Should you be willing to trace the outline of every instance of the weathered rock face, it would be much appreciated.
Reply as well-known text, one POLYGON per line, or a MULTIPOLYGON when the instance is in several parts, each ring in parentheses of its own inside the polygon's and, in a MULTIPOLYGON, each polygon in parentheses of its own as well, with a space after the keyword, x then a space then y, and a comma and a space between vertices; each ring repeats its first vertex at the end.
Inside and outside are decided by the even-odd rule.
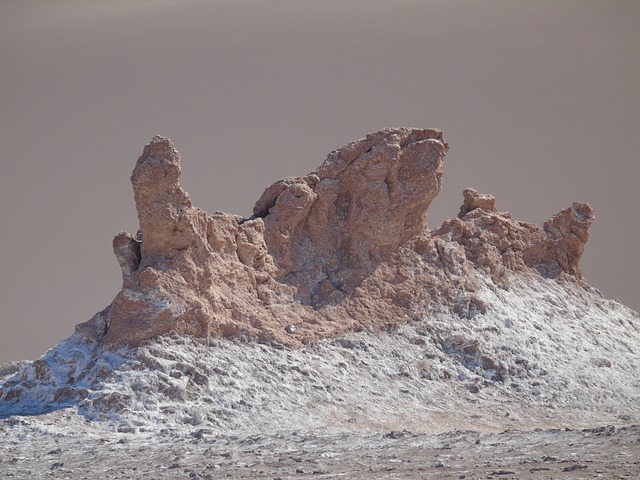
POLYGON ((570 207, 553 216, 544 223, 544 228, 549 244, 550 251, 547 256, 557 262, 562 270, 577 277, 582 277, 578 265, 588 238, 588 230, 594 219, 593 209, 587 203, 575 203, 570 207))
POLYGON ((138 235, 120 232, 112 244, 123 273, 123 287, 111 305, 88 322, 76 328, 86 336, 103 336, 104 344, 135 344, 171 331, 202 337, 231 336, 296 345, 351 330, 380 329, 440 310, 451 310, 469 319, 487 307, 473 294, 487 275, 497 287, 508 288, 510 274, 526 274, 580 281, 579 262, 594 214, 587 204, 575 204, 546 221, 544 228, 513 220, 509 214, 496 211, 495 198, 467 188, 458 218, 449 220, 433 233, 426 228, 426 210, 441 188, 444 156, 449 148, 438 129, 385 129, 333 152, 319 169, 304 177, 282 179, 270 186, 256 203, 252 219, 221 213, 209 215, 195 206, 178 182, 181 167, 179 154, 168 139, 156 136, 140 156, 131 176, 140 223, 138 235))
POLYGON ((430 129, 420 130, 397 129, 378 132, 331 153, 320 168, 306 177, 284 179, 270 186, 256 204, 253 214, 265 220, 265 242, 280 268, 279 279, 296 287, 296 298, 304 303, 317 306, 327 303, 336 304, 347 298, 377 266, 411 238, 426 231, 426 210, 441 188, 443 161, 448 145, 442 140, 442 132, 430 129))
POLYGON ((488 212, 496 212, 495 199, 492 195, 485 194, 481 194, 472 188, 468 188, 463 191, 463 204, 460 208, 458 218, 463 218, 468 213, 478 208, 488 212))

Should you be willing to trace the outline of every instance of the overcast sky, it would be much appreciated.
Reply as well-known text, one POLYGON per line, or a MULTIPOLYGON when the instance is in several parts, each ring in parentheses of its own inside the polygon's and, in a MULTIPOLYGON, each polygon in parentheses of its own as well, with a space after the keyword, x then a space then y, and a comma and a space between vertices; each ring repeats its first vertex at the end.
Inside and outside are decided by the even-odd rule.
POLYGON ((112 301, 121 286, 121 274, 110 243, 120 230, 138 230, 129 175, 144 145, 157 133, 171 138, 183 156, 182 184, 197 205, 211 213, 218 210, 248 216, 265 187, 280 177, 306 174, 319 165, 330 151, 380 128, 398 126, 442 128, 451 147, 446 159, 443 191, 430 208, 430 228, 457 214, 465 186, 496 195, 498 209, 509 211, 518 219, 539 224, 576 200, 591 203, 597 216, 581 265, 587 280, 605 294, 640 310, 640 156, 640 2, 608 0, 493 1, 419 0, 189 0, 30 1, 0 0, 0 201, 0 362, 39 356, 112 301))

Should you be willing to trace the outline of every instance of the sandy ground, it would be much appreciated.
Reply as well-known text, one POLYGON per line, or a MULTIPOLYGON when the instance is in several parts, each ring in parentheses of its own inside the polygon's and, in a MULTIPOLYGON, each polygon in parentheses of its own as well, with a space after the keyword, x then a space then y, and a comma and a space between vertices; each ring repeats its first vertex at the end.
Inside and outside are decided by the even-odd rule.
POLYGON ((153 433, 104 432, 70 412, 60 411, 37 418, 10 417, 0 424, 3 441, 0 453, 0 476, 24 479, 128 479, 140 478, 171 479, 193 478, 320 479, 348 478, 353 479, 584 479, 588 478, 633 479, 640 477, 640 425, 616 427, 608 426, 586 429, 538 429, 530 431, 507 430, 497 433, 485 433, 474 431, 454 431, 438 435, 416 434, 409 431, 324 433, 289 432, 277 435, 220 435, 207 428, 193 430, 191 434, 177 436, 168 430, 153 433), (56 432, 63 423, 68 431, 75 430, 76 434, 56 432))

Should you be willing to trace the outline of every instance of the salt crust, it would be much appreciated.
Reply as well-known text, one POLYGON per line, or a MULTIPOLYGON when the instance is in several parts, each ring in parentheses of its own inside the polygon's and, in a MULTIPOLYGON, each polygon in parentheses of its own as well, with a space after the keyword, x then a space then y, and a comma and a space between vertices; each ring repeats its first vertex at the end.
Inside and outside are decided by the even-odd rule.
MULTIPOLYGON (((320 431, 328 433, 390 430, 400 426, 414 432, 435 433, 457 429, 493 430, 542 426, 583 426, 606 422, 616 424, 637 422, 640 417, 640 322, 638 314, 617 302, 603 298, 596 289, 524 274, 513 277, 509 290, 494 287, 489 277, 478 293, 489 307, 469 320, 451 312, 401 325, 386 332, 359 332, 316 342, 299 350, 280 345, 217 339, 207 347, 201 340, 183 336, 165 336, 136 348, 104 349, 76 334, 65 340, 36 361, 3 366, 0 372, 15 371, 0 379, 5 398, 0 404, 0 417, 13 424, 17 415, 35 415, 67 409, 65 415, 89 420, 96 431, 169 432, 180 434, 207 427, 218 434, 276 433, 286 431, 320 431)), ((72 433, 76 420, 56 426, 72 433)))

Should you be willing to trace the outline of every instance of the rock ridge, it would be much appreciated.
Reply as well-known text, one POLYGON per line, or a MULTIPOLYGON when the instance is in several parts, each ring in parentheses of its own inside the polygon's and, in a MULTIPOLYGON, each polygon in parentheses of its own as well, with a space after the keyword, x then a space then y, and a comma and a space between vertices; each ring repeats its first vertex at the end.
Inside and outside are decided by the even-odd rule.
POLYGON ((268 187, 256 203, 250 219, 219 212, 210 215, 194 205, 180 184, 181 157, 169 139, 157 135, 144 149, 131 175, 140 228, 136 235, 122 231, 114 237, 113 248, 123 273, 123 285, 111 305, 75 329, 83 336, 101 340, 104 345, 134 345, 170 332, 203 338, 232 337, 297 346, 350 331, 385 329, 438 312, 451 311, 466 319, 485 312, 486 304, 476 294, 480 285, 506 290, 513 275, 535 275, 586 286, 578 266, 594 216, 590 205, 578 202, 548 219, 542 227, 512 219, 510 213, 497 211, 494 197, 466 188, 460 213, 432 232, 427 227, 427 209, 442 187, 444 159, 449 147, 439 129, 389 128, 376 132, 330 153, 321 167, 305 176, 281 179, 268 187))

